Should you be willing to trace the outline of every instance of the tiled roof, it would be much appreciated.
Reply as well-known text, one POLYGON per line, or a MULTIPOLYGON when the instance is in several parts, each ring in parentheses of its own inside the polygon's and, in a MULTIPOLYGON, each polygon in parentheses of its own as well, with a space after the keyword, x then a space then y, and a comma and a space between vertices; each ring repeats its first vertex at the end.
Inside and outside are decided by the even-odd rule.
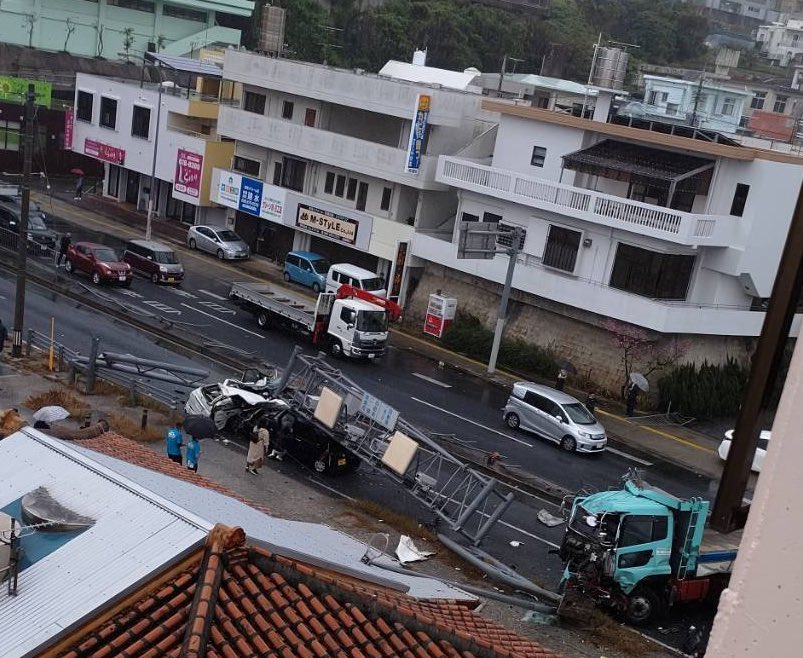
POLYGON ((129 463, 149 469, 220 493, 229 496, 265 513, 271 513, 268 507, 255 502, 251 501, 228 488, 212 480, 206 478, 171 460, 163 453, 157 452, 135 441, 112 432, 107 432, 97 437, 70 441, 72 443, 129 463))
POLYGON ((471 611, 467 606, 450 600, 420 601, 389 589, 301 563, 247 544, 243 530, 217 525, 209 535, 205 546, 168 574, 158 575, 148 584, 39 656, 66 658, 155 658, 163 656, 182 658, 261 658, 265 656, 287 658, 477 658, 481 656, 515 658, 556 658, 554 654, 471 611))

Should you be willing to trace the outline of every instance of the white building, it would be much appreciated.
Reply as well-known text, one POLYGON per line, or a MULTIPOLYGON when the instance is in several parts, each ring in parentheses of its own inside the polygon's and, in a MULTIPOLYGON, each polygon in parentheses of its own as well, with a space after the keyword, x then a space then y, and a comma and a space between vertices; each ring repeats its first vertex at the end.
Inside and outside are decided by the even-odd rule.
POLYGON ((793 63, 800 63, 803 56, 803 20, 795 19, 789 19, 784 23, 775 23, 759 26, 756 33, 756 39, 761 54, 773 62, 783 66, 787 66, 793 63))
POLYGON ((630 104, 626 111, 630 115, 672 123, 696 126, 703 129, 727 133, 735 133, 740 125, 741 117, 745 114, 753 96, 753 92, 745 89, 716 85, 706 81, 696 81, 650 75, 644 75, 644 102, 639 104, 630 104))
MULTIPOLYGON (((459 221, 494 221, 524 229, 525 236, 513 279, 514 299, 521 302, 511 320, 510 332, 545 345, 555 343, 568 356, 594 358, 593 341, 601 339, 597 327, 608 317, 663 334, 694 334, 698 359, 723 357, 727 350, 747 350, 745 343, 723 337, 757 337, 763 321, 762 304, 769 296, 803 176, 803 159, 796 156, 750 148, 698 129, 638 122, 644 129, 616 123, 604 123, 500 102, 484 101, 485 110, 502 113, 495 149, 490 161, 441 155, 436 180, 454 187, 460 200, 456 220, 439 232, 417 231, 413 243, 413 255, 426 261, 426 274, 406 315, 420 314, 427 294, 442 289, 457 297, 460 307, 492 323, 499 284, 504 281, 508 258, 498 255, 492 260, 458 259, 459 221)), ((600 362, 599 370, 617 366, 600 362)))
POLYGON ((208 76, 203 80, 205 94, 164 84, 160 95, 158 85, 146 85, 77 73, 72 150, 105 162, 103 194, 147 211, 155 151, 155 175, 157 182, 154 203, 155 214, 190 224, 203 223, 224 224, 225 212, 209 201, 211 172, 216 167, 229 166, 235 145, 221 139, 216 131, 219 81, 212 78, 217 67, 205 64, 208 76))
POLYGON ((455 212, 457 199, 446 183, 435 181, 438 154, 463 154, 466 158, 491 154, 495 124, 480 110, 481 95, 445 88, 440 85, 405 81, 387 77, 229 50, 224 59, 224 77, 244 86, 241 106, 221 108, 218 133, 237 142, 232 169, 216 171, 212 199, 229 209, 237 231, 260 253, 282 255, 291 249, 310 249, 336 261, 347 261, 385 275, 392 297, 404 297, 405 268, 415 228, 437 228, 450 222, 455 212))

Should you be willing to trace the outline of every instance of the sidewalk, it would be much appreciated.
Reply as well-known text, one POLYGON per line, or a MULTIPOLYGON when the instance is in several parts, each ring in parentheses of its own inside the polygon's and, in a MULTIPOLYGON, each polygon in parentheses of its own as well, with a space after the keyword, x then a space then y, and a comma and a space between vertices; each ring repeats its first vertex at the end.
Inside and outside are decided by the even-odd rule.
MULTIPOLYGON (((651 458, 662 459, 716 480, 721 476, 723 463, 716 454, 719 441, 689 428, 667 423, 655 422, 655 416, 649 421, 625 417, 619 409, 619 402, 602 401, 598 412, 611 440, 612 447, 641 453, 647 461, 651 458)), ((114 202, 96 195, 85 196, 79 201, 72 199, 72 190, 56 191, 49 196, 41 192, 33 192, 31 197, 42 205, 43 210, 69 222, 118 235, 128 233, 145 234, 146 214, 128 205, 114 202)), ((508 388, 522 378, 499 370, 493 375, 487 375, 485 364, 450 351, 431 340, 395 329, 391 343, 397 348, 409 350, 434 361, 441 361, 469 375, 492 381, 500 386, 508 388)), ((261 256, 254 256, 247 261, 238 262, 236 266, 251 275, 282 285, 282 267, 261 256)), ((185 245, 187 226, 173 220, 153 217, 152 232, 154 238, 177 245, 185 245)), ((583 400, 585 393, 568 388, 568 392, 583 400)))

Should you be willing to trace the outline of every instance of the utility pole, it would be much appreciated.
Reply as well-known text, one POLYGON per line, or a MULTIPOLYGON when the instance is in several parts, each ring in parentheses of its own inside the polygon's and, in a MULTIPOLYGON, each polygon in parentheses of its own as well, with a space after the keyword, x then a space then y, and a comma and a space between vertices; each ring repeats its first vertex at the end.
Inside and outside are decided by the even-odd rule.
POLYGON ((154 198, 156 195, 156 186, 160 184, 156 177, 156 169, 159 143, 161 112, 163 85, 162 76, 161 63, 157 67, 158 77, 157 109, 153 147, 152 161, 146 223, 145 239, 150 241, 152 233, 152 221, 154 210, 154 198))
POLYGON ((696 124, 697 114, 700 96, 702 91, 703 83, 705 75, 705 68, 703 68, 700 78, 695 96, 693 109, 693 113, 691 119, 691 126, 695 128, 696 124))
POLYGON ((511 240, 511 245, 505 252, 509 259, 504 287, 500 302, 496 323, 491 353, 487 369, 487 374, 494 374, 496 368, 496 364, 506 321, 513 276, 515 267, 520 250, 522 234, 522 229, 516 225, 508 234, 511 240))
POLYGON ((17 268, 14 321, 12 335, 12 357, 22 357, 22 334, 24 322, 26 275, 28 218, 30 203, 30 173, 31 175, 34 137, 34 117, 35 91, 34 85, 30 83, 26 94, 25 105, 25 128, 23 138, 23 168, 21 190, 21 208, 18 239, 17 268))

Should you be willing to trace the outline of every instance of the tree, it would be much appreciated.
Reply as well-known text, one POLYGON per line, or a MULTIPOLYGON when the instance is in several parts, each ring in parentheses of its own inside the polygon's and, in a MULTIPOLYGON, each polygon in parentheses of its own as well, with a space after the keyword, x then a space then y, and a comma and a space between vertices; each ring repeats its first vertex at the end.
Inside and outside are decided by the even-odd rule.
POLYGON ((33 37, 33 33, 35 24, 39 19, 37 15, 32 13, 30 14, 25 14, 23 26, 27 28, 28 34, 28 47, 32 48, 33 37))
POLYGON ((130 50, 133 45, 135 41, 134 33, 134 29, 131 27, 127 27, 122 30, 123 38, 122 44, 124 53, 126 60, 130 62, 130 50))
POLYGON ((97 33, 96 56, 98 58, 102 58, 102 54, 104 49, 104 43, 103 38, 105 27, 103 24, 97 23, 95 27, 97 33))
POLYGON ((76 29, 75 25, 71 18, 66 18, 66 33, 63 51, 66 52, 68 51, 68 43, 72 35, 76 29))
POLYGON ((285 41, 291 57, 295 59, 320 63, 326 58, 326 54, 330 48, 330 37, 328 28, 328 15, 325 9, 315 0, 281 0, 277 5, 285 8, 285 41))

